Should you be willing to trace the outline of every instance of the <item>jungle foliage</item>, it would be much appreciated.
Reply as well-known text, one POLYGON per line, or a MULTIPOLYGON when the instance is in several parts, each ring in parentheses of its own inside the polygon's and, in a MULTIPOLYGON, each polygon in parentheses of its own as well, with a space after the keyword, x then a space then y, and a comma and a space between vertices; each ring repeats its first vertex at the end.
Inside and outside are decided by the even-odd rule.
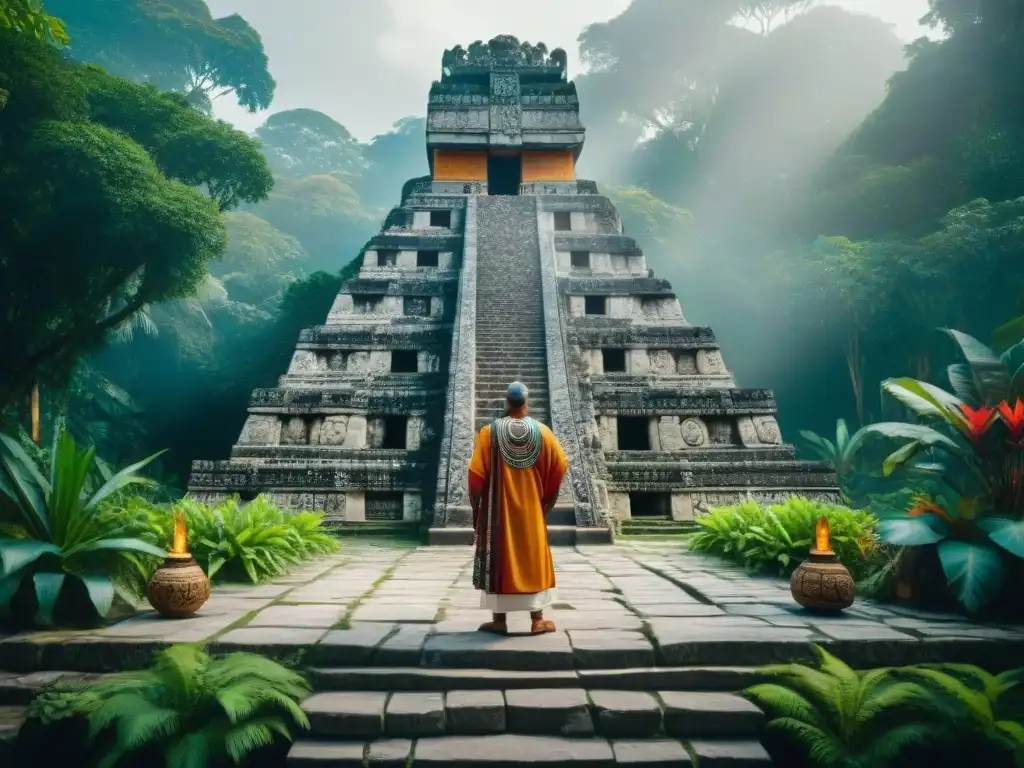
POLYGON ((38 695, 28 709, 28 718, 14 741, 16 764, 57 764, 96 765, 102 768, 131 768, 160 765, 213 768, 281 764, 294 735, 310 727, 299 703, 309 694, 309 685, 300 674, 262 656, 242 652, 214 658, 199 646, 177 645, 159 653, 152 668, 110 676, 100 681, 58 680, 38 695))
POLYGON ((879 562, 878 540, 875 528, 877 522, 869 513, 794 497, 781 504, 765 506, 751 500, 734 507, 717 508, 697 518, 698 532, 689 539, 689 546, 692 550, 719 555, 755 570, 787 576, 806 558, 814 543, 815 523, 823 516, 829 523, 832 549, 856 578, 864 575, 879 562))
POLYGON ((961 760, 1011 768, 1024 756, 1024 713, 1021 683, 1024 671, 1019 669, 995 675, 970 665, 950 664, 856 670, 816 645, 817 665, 788 664, 760 668, 759 673, 768 681, 748 688, 744 693, 768 715, 765 742, 776 763, 811 768, 884 768, 898 765, 929 764, 952 765, 961 760))

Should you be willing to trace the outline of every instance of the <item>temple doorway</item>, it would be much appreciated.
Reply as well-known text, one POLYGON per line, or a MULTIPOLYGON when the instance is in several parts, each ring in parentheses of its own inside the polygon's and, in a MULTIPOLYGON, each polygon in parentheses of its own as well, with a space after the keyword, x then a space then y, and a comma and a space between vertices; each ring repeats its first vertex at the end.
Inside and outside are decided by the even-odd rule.
POLYGON ((488 158, 487 168, 488 184, 488 194, 494 195, 519 196, 522 172, 522 166, 521 155, 517 154, 504 155, 490 154, 488 158))

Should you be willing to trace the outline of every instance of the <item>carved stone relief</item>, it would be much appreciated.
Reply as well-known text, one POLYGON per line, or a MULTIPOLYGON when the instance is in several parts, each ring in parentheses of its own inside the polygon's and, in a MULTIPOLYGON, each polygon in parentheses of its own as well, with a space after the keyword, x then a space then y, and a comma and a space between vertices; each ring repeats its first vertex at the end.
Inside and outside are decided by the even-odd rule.
POLYGON ((756 435, 761 443, 767 445, 781 445, 783 442, 780 428, 775 417, 771 416, 754 416, 752 419, 756 435))
POLYGON ((728 373, 720 351, 716 349, 701 349, 696 351, 696 362, 697 370, 701 375, 724 374, 728 373))
POLYGON ((277 415, 249 415, 244 425, 238 440, 238 445, 265 446, 279 445, 281 437, 281 421, 277 415))
POLYGON ((305 445, 309 444, 309 432, 306 420, 302 417, 286 417, 283 421, 280 441, 281 445, 305 445))
POLYGON ((670 351, 668 350, 649 350, 648 354, 650 361, 650 369, 652 374, 662 376, 676 374, 676 363, 670 351))
POLYGON ((325 417, 320 428, 319 441, 320 445, 335 446, 340 446, 344 444, 347 432, 349 417, 345 415, 335 415, 325 417))
POLYGON ((373 449, 377 449, 381 448, 384 442, 385 434, 385 426, 383 418, 368 418, 366 421, 366 447, 373 449))
POLYGON ((315 352, 308 350, 297 350, 293 355, 288 371, 289 374, 295 374, 323 370, 317 355, 315 352))
POLYGON ((689 418, 683 420, 680 425, 680 432, 682 441, 687 448, 698 448, 707 444, 710 440, 708 429, 704 422, 698 418, 689 418))

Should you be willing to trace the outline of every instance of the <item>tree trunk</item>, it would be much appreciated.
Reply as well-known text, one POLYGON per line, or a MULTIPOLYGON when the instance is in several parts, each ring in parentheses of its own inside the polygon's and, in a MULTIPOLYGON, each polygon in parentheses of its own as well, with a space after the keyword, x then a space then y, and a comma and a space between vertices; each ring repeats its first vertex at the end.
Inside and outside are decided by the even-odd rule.
POLYGON ((40 445, 41 441, 40 420, 40 408, 39 387, 37 383, 33 385, 31 393, 31 436, 33 441, 36 445, 40 445))
POLYGON ((849 336, 846 357, 851 384, 855 402, 856 413, 859 426, 863 426, 865 422, 865 407, 863 395, 863 363, 861 355, 860 339, 859 330, 852 330, 849 336))

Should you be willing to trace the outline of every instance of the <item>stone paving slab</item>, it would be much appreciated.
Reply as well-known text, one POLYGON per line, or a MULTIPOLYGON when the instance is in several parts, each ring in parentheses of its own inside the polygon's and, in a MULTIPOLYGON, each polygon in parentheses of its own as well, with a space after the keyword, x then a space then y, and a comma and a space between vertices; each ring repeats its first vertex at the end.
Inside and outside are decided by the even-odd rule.
POLYGON ((488 617, 471 585, 471 551, 467 548, 389 548, 352 542, 341 551, 267 584, 215 586, 210 600, 194 618, 164 620, 147 609, 114 625, 90 631, 42 631, 0 636, 0 668, 24 672, 55 669, 102 672, 148 665, 154 652, 179 642, 206 642, 216 651, 246 650, 317 666, 407 666, 548 671, 607 668, 701 665, 753 666, 765 663, 811 659, 811 643, 823 644, 857 667, 932 661, 953 661, 986 665, 994 671, 1018 665, 1024 642, 1024 627, 974 623, 962 617, 861 600, 840 616, 817 616, 793 604, 786 580, 744 573, 743 569, 687 550, 680 544, 635 543, 554 551, 558 594, 548 614, 559 629, 553 634, 531 638, 527 614, 509 616, 510 637, 484 636, 474 630, 488 617))

